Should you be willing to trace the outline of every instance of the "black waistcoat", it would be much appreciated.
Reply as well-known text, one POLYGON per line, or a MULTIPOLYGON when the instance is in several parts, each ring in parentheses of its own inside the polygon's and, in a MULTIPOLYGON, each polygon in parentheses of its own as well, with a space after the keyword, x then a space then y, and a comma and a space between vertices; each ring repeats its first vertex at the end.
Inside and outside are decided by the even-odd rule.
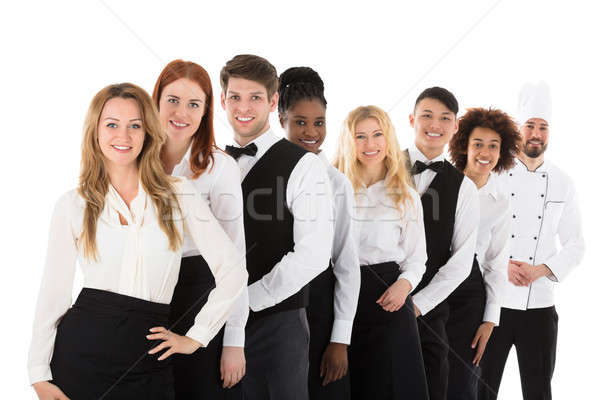
MULTIPOLYGON (((444 168, 438 172, 426 191, 421 196, 423 210, 427 252, 428 259, 426 263, 426 271, 417 287, 412 294, 414 295, 423 288, 428 285, 441 266, 445 265, 451 256, 452 236, 453 236, 458 195, 464 175, 444 159, 444 168)), ((410 158, 406 151, 407 162, 410 163, 410 158)))
MULTIPOLYGON (((247 255, 246 260, 250 284, 259 280, 273 268, 288 252, 293 251, 294 245, 293 229, 294 219, 287 206, 286 196, 287 186, 290 175, 294 168, 307 151, 283 138, 273 145, 254 165, 242 182, 242 189, 244 201, 244 223, 247 255)), ((306 307, 308 303, 308 287, 304 286, 301 290, 274 306, 258 312, 250 312, 249 323, 259 317, 281 311, 306 307)))

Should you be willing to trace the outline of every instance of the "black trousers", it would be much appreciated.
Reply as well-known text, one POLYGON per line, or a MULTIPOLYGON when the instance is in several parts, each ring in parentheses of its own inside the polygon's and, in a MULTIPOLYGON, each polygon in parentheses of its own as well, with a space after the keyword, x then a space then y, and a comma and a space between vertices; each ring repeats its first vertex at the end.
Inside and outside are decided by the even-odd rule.
POLYGON ((351 346, 349 348, 349 364, 351 380, 351 396, 353 400, 392 400, 399 399, 428 400, 427 386, 413 303, 409 295, 404 305, 397 312, 386 312, 375 302, 394 281, 395 283, 399 274, 399 266, 394 262, 385 263, 361 267, 361 285, 357 311, 354 321, 351 346))
POLYGON ((309 331, 305 308, 273 313, 252 320, 246 327, 246 375, 241 382, 244 400, 308 400, 308 373, 309 331))
POLYGON ((470 347, 479 327, 482 323, 486 301, 486 293, 483 278, 478 264, 475 259, 470 276, 448 297, 449 315, 448 322, 446 327, 450 348, 448 357, 449 361, 449 371, 447 400, 477 400, 477 396, 480 368, 472 363, 477 350, 470 347))
POLYGON ((53 381, 71 400, 87 400, 91 399, 114 400, 139 399, 166 400, 174 400, 173 378, 170 358, 157 362, 159 354, 149 355, 147 350, 158 345, 161 341, 150 342, 146 337, 149 333, 149 329, 156 326, 167 326, 169 309, 168 305, 151 302, 102 290, 84 288, 79 295, 73 307, 68 310, 58 326, 51 366, 53 381))
POLYGON ((449 306, 445 300, 425 315, 420 316, 417 320, 422 352, 423 356, 429 394, 430 400, 446 400, 447 394, 449 368, 448 353, 448 338, 446 330, 446 326, 449 316, 449 306))
POLYGON ((507 358, 511 347, 515 344, 519 367, 522 391, 524 400, 548 400, 552 398, 551 391, 551 381, 555 365, 558 322, 558 316, 554 306, 546 308, 518 310, 502 308, 499 327, 495 328, 489 341, 481 363, 482 369, 482 381, 480 385, 479 394, 479 399, 496 399, 507 358))
MULTIPOLYGON (((240 383, 229 389, 223 388, 220 373, 220 361, 222 352, 224 328, 222 328, 206 347, 199 349, 190 355, 178 354, 172 355, 173 361, 176 399, 193 400, 197 399, 234 400, 242 398, 241 387, 240 383)), ((170 329, 177 334, 184 335, 191 327, 197 314, 205 304, 209 293, 215 286, 214 278, 205 260, 200 256, 182 258, 178 281, 171 303, 171 312, 169 320, 170 329)))
POLYGON ((310 333, 309 358, 308 387, 310 400, 346 400, 350 398, 350 385, 349 374, 334 382, 330 382, 326 386, 322 385, 323 379, 320 375, 320 367, 323 354, 329 344, 334 320, 334 291, 336 279, 331 267, 329 267, 310 283, 310 303, 306 310, 310 333))

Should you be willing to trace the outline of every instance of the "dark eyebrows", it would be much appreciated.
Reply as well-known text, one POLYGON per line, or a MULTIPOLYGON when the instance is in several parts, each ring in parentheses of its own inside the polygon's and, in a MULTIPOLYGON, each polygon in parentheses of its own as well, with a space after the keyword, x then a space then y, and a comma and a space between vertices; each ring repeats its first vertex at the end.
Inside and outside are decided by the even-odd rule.
MULTIPOLYGON (((308 119, 308 117, 301 115, 294 115, 294 118, 303 119, 308 119)), ((315 118, 317 120, 324 120, 325 118, 324 116, 320 116, 315 118)))
MULTIPOLYGON (((426 109, 424 110, 422 110, 421 113, 429 113, 433 114, 434 112, 432 110, 426 109)), ((442 114, 443 115, 450 114, 454 114, 450 111, 443 111, 442 114)))
MULTIPOLYGON (((472 138, 473 141, 478 141, 483 142, 483 139, 477 138, 472 138)), ((498 142, 499 144, 500 140, 496 139, 491 139, 490 142, 498 142)))
MULTIPOLYGON (((174 95, 167 94, 166 96, 172 98, 179 100, 181 99, 178 96, 174 95)), ((190 99, 190 101, 195 102, 203 102, 203 100, 201 99, 190 99)))

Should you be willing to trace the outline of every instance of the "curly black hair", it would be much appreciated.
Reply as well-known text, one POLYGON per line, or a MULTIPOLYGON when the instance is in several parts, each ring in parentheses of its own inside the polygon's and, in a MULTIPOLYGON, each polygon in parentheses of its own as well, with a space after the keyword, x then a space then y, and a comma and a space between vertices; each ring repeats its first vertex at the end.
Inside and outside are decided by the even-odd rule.
POLYGON ((310 67, 292 67, 283 72, 279 78, 279 87, 278 91, 279 95, 278 110, 281 115, 285 115, 289 109, 293 107, 298 102, 302 100, 308 100, 317 99, 326 108, 327 102, 324 96, 324 84, 318 73, 310 67))
POLYGON ((476 127, 481 127, 491 129, 500 135, 501 139, 501 144, 499 160, 493 171, 499 173, 513 167, 515 163, 514 157, 518 154, 520 148, 521 138, 518 127, 514 120, 506 113, 498 109, 470 108, 459 120, 459 126, 449 145, 449 154, 453 163, 458 170, 464 171, 467 163, 467 152, 470 135, 476 127))

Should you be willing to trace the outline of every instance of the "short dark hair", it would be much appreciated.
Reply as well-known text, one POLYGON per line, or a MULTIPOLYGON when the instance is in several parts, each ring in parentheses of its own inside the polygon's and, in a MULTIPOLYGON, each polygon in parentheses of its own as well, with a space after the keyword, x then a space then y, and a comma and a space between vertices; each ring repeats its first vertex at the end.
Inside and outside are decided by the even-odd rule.
POLYGON ((227 62, 220 72, 220 81, 222 89, 226 91, 230 77, 241 78, 257 82, 265 86, 269 100, 278 89, 278 78, 276 68, 268 61, 264 58, 254 55, 245 54, 241 55, 237 55, 227 62))
POLYGON ((429 98, 437 100, 446 106, 450 111, 456 115, 458 114, 459 106, 458 102, 455 96, 447 89, 435 86, 425 89, 416 99, 414 108, 415 110, 420 101, 426 98, 429 98))
POLYGON ((521 138, 518 127, 514 120, 506 113, 498 109, 471 108, 467 110, 467 113, 460 118, 458 130, 454 135, 449 145, 449 154, 452 161, 458 170, 462 171, 466 168, 467 160, 467 154, 469 139, 472 132, 476 127, 488 128, 494 131, 500 135, 501 141, 500 154, 498 162, 493 171, 499 173, 513 167, 515 162, 514 159, 518 153, 520 148, 521 138))
POLYGON ((324 96, 324 84, 318 73, 310 67, 292 67, 283 72, 279 78, 279 87, 278 91, 279 95, 278 106, 278 110, 280 114, 285 115, 288 110, 301 100, 308 100, 317 99, 326 108, 327 102, 324 96))

